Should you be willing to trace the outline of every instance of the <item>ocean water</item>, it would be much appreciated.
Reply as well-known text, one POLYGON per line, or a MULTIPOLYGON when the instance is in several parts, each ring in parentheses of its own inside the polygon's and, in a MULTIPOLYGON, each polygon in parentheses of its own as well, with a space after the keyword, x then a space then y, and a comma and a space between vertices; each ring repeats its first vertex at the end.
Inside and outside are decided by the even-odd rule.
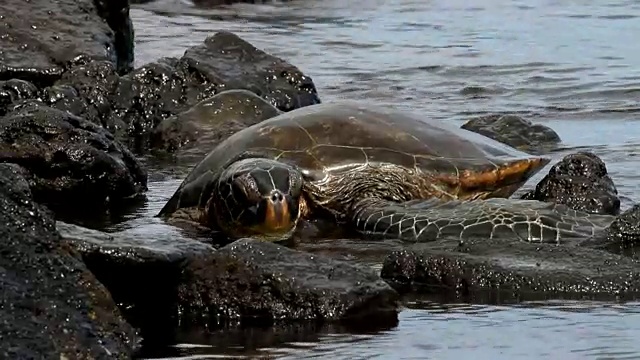
MULTIPOLYGON (((489 0, 475 3, 463 0, 360 0, 356 2, 329 0, 307 0, 259 5, 236 5, 213 9, 200 8, 185 0, 161 0, 133 7, 131 14, 136 31, 136 61, 138 66, 163 56, 181 56, 187 47, 200 44, 205 37, 221 30, 234 32, 261 49, 291 62, 313 78, 323 102, 344 99, 392 105, 425 116, 460 124, 474 115, 509 112, 546 125, 558 132, 566 150, 551 155, 556 159, 578 149, 593 151, 605 161, 623 200, 623 208, 640 200, 640 55, 640 1, 531 0, 527 1, 489 0)), ((231 334, 194 332, 181 334, 174 344, 163 344, 146 350, 146 358, 186 358, 249 357, 358 359, 640 359, 640 306, 636 304, 568 302, 528 303, 515 306, 485 306, 465 304, 445 304, 419 299, 407 303, 396 323, 370 328, 347 329, 341 328, 248 329, 231 334)), ((166 232, 165 226, 150 219, 179 185, 180 179, 150 182, 149 200, 142 214, 118 224, 119 230, 143 233, 166 232)), ((529 184, 535 184, 548 170, 544 170, 529 184)))

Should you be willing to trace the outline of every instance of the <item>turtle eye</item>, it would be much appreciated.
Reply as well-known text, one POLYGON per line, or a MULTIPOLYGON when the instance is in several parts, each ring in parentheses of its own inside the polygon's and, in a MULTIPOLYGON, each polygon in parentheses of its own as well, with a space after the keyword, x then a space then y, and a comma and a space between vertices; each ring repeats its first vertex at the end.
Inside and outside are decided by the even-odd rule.
POLYGON ((302 188, 303 180, 302 175, 300 172, 296 171, 289 171, 289 190, 292 196, 296 196, 300 194, 302 188))
POLYGON ((261 198, 257 184, 254 178, 248 173, 242 175, 237 177, 233 180, 232 185, 234 189, 234 193, 238 193, 245 199, 251 202, 260 202, 261 198))
POLYGON ((259 209, 257 204, 255 205, 249 206, 246 210, 253 216, 258 216, 258 213, 259 209))

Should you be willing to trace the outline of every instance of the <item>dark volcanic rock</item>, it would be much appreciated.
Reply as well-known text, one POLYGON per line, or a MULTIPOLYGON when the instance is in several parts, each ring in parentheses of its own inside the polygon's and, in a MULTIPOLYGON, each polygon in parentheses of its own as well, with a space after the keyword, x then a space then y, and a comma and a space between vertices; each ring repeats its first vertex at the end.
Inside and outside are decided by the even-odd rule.
POLYGON ((214 93, 197 74, 193 75, 175 67, 177 60, 170 58, 164 58, 155 62, 143 65, 130 73, 120 78, 117 87, 111 96, 112 113, 109 115, 117 119, 103 120, 102 123, 117 123, 122 122, 126 127, 127 140, 130 148, 135 152, 142 152, 147 151, 150 133, 163 119, 183 111, 204 98, 214 93))
POLYGON ((305 75, 296 67, 281 59, 263 52, 233 33, 227 32, 219 32, 207 38, 202 45, 189 48, 180 60, 182 66, 197 72, 210 83, 216 87, 216 93, 226 89, 247 89, 264 98, 280 110, 287 111, 306 106, 320 103, 315 86, 311 78, 305 75))
POLYGON ((581 243, 580 246, 595 248, 604 249, 613 253, 618 253, 627 255, 637 259, 640 258, 640 252, 635 251, 640 243, 640 205, 635 205, 618 216, 617 216, 605 231, 581 243))
POLYGON ((179 321, 183 325, 202 325, 299 320, 336 320, 379 313, 393 313, 397 311, 398 294, 369 269, 349 262, 292 250, 283 246, 246 239, 237 241, 216 251, 209 245, 182 237, 172 229, 152 240, 138 237, 130 233, 106 234, 58 222, 58 227, 66 240, 82 253, 84 261, 101 282, 105 284, 132 323, 142 328, 144 336, 155 336, 163 329, 173 329, 179 321))
POLYGON ((132 22, 129 15, 129 0, 93 0, 98 10, 98 14, 105 20, 114 33, 115 49, 118 61, 117 67, 120 74, 128 72, 133 68, 134 58, 134 30, 132 22))
POLYGON ((234 133, 267 119, 283 113, 260 97, 247 90, 227 90, 198 103, 188 110, 161 122, 153 131, 151 146, 155 149, 160 149, 173 154, 182 162, 197 162, 222 141, 234 133))
POLYGON ((55 207, 62 206, 67 210, 77 207, 84 213, 89 207, 102 209, 139 196, 146 190, 146 173, 137 159, 104 129, 69 113, 51 108, 36 102, 17 105, 0 122, 0 161, 16 163, 24 167, 36 201, 43 202, 55 207))
POLYGON ((207 38, 203 45, 193 47, 187 50, 181 59, 164 58, 144 66, 124 76, 118 76, 131 70, 133 61, 133 28, 128 14, 129 6, 127 1, 82 0, 78 1, 10 0, 0 3, 0 81, 8 80, 0 84, 0 116, 7 108, 21 100, 39 98, 48 105, 84 118, 107 129, 136 153, 148 150, 150 132, 164 119, 182 112, 204 99, 228 89, 249 89, 282 111, 286 111, 320 102, 313 81, 296 67, 283 60, 263 52, 230 32, 221 32, 207 38))
POLYGON ((462 242, 448 241, 426 244, 419 244, 391 254, 385 261, 381 275, 396 287, 405 290, 409 287, 422 291, 442 294, 453 293, 467 301, 481 302, 520 301, 565 298, 581 299, 585 298, 607 300, 640 298, 640 263, 630 258, 600 250, 588 248, 519 242, 510 243, 481 239, 462 242))
MULTIPOLYGON (((106 129, 136 153, 145 153, 149 148, 152 132, 165 119, 183 112, 207 98, 230 89, 249 89, 265 100, 261 104, 257 99, 247 100, 244 110, 237 112, 235 122, 250 123, 266 116, 273 111, 269 104, 286 111, 320 102, 313 81, 294 66, 283 60, 265 53, 233 34, 224 32, 208 37, 204 44, 190 48, 181 59, 165 58, 145 65, 121 77, 114 62, 84 56, 65 63, 65 69, 56 72, 49 85, 39 91, 31 83, 12 80, 0 84, 0 116, 8 108, 21 100, 39 97, 45 104, 57 109, 70 112, 106 129), (248 106, 256 105, 251 116, 248 106)), ((163 149, 173 146, 175 141, 155 138, 153 142, 163 149)), ((191 120, 185 129, 174 129, 188 137, 194 131, 191 120)), ((219 128, 228 134, 241 124, 227 124, 219 128)), ((166 130, 165 124, 153 136, 166 130)), ((112 2, 115 9, 119 2, 112 2)), ((234 111, 229 104, 228 111, 234 111)), ((199 121, 199 128, 205 123, 199 121)))
POLYGON ((210 322, 228 319, 249 322, 253 320, 266 320, 270 321, 311 319, 328 320, 373 316, 377 313, 396 312, 398 305, 398 295, 369 268, 349 262, 293 250, 283 246, 249 239, 241 239, 208 256, 191 261, 184 270, 182 283, 178 289, 180 307, 184 312, 208 317, 210 322))
POLYGON ((634 206, 618 216, 609 227, 605 231, 608 242, 614 244, 618 244, 624 246, 635 246, 640 245, 640 205, 634 205, 634 206))
POLYGON ((6 113, 8 107, 13 103, 23 100, 36 98, 38 90, 34 85, 26 81, 17 79, 13 79, 5 81, 0 81, 0 117, 6 113))
POLYGON ((123 321, 117 308, 106 290, 73 254, 69 248, 61 245, 59 235, 55 232, 54 222, 47 211, 32 202, 29 187, 26 180, 19 175, 21 171, 17 165, 0 163, 0 257, 0 286, 2 293, 0 300, 0 358, 7 359, 126 359, 130 358, 136 335, 131 327, 123 321))
POLYGON ((116 233, 105 233, 58 221, 56 226, 65 241, 72 247, 79 251, 88 267, 109 290, 118 304, 122 304, 122 311, 133 325, 142 329, 143 333, 160 329, 169 331, 173 329, 175 322, 180 320, 177 306, 177 288, 180 283, 181 270, 189 259, 202 257, 214 251, 213 247, 202 242, 186 238, 176 229, 168 226, 163 226, 159 232, 154 234, 146 233, 141 236, 134 231, 127 231, 116 233))
POLYGON ((124 71, 132 66, 132 54, 133 44, 132 31, 128 17, 128 3, 124 1, 105 2, 86 0, 63 0, 59 1, 39 0, 3 0, 0 4, 0 80, 15 78, 26 80, 41 86, 48 85, 60 77, 68 63, 79 57, 111 61, 124 71))
POLYGON ((283 60, 265 53, 231 33, 221 32, 207 38, 204 45, 189 48, 181 59, 165 58, 145 65, 124 76, 118 77, 114 67, 107 62, 86 62, 78 61, 51 87, 44 90, 44 101, 57 108, 70 111, 106 128, 129 145, 134 152, 144 152, 148 149, 151 133, 155 127, 165 119, 183 112, 203 100, 229 89, 249 89, 281 110, 286 111, 320 102, 312 80, 301 73, 299 69, 283 60))
POLYGON ((511 146, 520 149, 538 153, 547 148, 557 145, 561 140, 558 134, 550 128, 544 125, 538 124, 534 124, 527 120, 515 115, 490 115, 473 118, 462 125, 463 129, 469 130, 483 135, 511 146))
POLYGON ((202 82, 197 80, 191 83, 189 77, 174 67, 176 59, 162 59, 157 62, 145 65, 124 76, 119 77, 114 65, 106 61, 77 62, 66 71, 54 85, 43 89, 41 97, 45 103, 58 109, 71 112, 105 128, 135 151, 144 151, 147 147, 149 132, 164 118, 184 110, 205 90, 202 86, 202 82))
POLYGON ((593 153, 585 152, 566 155, 561 161, 553 166, 548 173, 537 185, 535 189, 523 195, 523 199, 537 200, 564 204, 574 209, 591 213, 617 215, 620 210, 620 200, 615 186, 607 171, 606 166, 602 160, 593 153))
POLYGON ((79 62, 68 69, 54 85, 43 90, 41 97, 46 104, 61 110, 68 111, 75 115, 80 116, 107 129, 119 139, 127 135, 128 128, 117 112, 112 110, 112 103, 111 98, 119 85, 120 79, 113 64, 107 61, 92 61, 90 62, 79 62))

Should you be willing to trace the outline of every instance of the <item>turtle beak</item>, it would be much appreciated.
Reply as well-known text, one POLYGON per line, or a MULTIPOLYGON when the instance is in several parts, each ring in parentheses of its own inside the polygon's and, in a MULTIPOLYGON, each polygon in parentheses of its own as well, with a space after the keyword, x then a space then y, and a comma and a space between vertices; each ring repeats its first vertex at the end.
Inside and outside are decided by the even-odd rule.
POLYGON ((297 207, 293 206, 293 199, 289 196, 284 194, 280 191, 274 189, 268 196, 264 197, 258 206, 258 212, 261 216, 263 220, 263 228, 268 232, 278 232, 288 231, 294 227, 297 221, 296 220, 297 207))

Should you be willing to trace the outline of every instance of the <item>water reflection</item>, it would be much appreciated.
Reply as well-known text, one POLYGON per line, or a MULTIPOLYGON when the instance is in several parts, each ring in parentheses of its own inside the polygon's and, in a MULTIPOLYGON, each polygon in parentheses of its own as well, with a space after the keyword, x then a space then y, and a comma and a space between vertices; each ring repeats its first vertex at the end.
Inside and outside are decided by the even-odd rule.
POLYGON ((327 358, 338 359, 369 359, 374 358, 419 359, 429 358, 446 359, 475 358, 479 359, 512 358, 548 358, 579 359, 604 357, 611 359, 637 358, 638 348, 635 339, 640 316, 637 304, 621 304, 578 302, 554 302, 526 303, 515 306, 485 306, 453 303, 443 304, 423 299, 416 299, 407 303, 407 309, 400 314, 399 322, 361 330, 355 330, 337 326, 295 325, 279 328, 258 328, 221 332, 190 331, 182 334, 177 345, 141 354, 144 358, 159 358, 166 357, 192 359, 204 357, 213 358, 219 356, 243 358, 274 357, 285 359, 327 358))
POLYGON ((267 326, 263 327, 239 328, 221 330, 201 329, 188 329, 177 334, 172 341, 177 345, 165 346, 154 344, 155 339, 145 339, 146 345, 139 357, 148 358, 207 355, 214 355, 218 354, 233 357, 253 358, 257 357, 293 355, 298 356, 309 351, 319 355, 340 348, 347 348, 356 343, 365 342, 382 336, 399 325, 396 315, 391 316, 378 316, 374 319, 369 319, 365 321, 340 324, 325 324, 310 322, 290 323, 273 327, 267 326))

